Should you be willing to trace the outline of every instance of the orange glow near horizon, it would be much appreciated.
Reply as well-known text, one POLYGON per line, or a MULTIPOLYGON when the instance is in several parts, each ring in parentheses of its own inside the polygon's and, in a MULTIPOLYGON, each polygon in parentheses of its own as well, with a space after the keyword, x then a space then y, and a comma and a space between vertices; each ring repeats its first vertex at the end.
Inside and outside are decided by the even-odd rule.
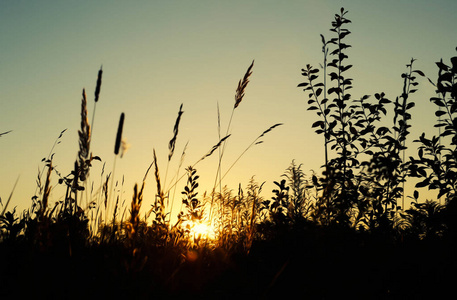
POLYGON ((187 222, 186 222, 185 226, 189 226, 190 230, 189 236, 194 242, 198 240, 202 240, 203 239, 211 241, 215 239, 216 235, 215 236, 215 231, 213 227, 205 221, 201 221, 195 222, 189 221, 187 222))

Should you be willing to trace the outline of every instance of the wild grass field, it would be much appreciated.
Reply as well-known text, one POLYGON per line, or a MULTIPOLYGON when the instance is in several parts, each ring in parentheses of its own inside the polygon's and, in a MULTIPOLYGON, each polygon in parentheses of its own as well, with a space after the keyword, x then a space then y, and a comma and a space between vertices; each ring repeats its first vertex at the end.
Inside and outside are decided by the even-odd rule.
MULTIPOLYGON (((2 298, 22 297, 71 299, 84 298, 124 298, 128 299, 193 298, 227 299, 232 297, 328 299, 347 297, 354 299, 405 299, 440 298, 451 293, 456 278, 457 195, 457 56, 437 62, 438 79, 434 81, 415 67, 413 58, 407 64, 402 78, 403 90, 395 99, 389 99, 381 92, 356 98, 350 94, 353 80, 346 75, 351 67, 347 53, 350 21, 342 8, 331 22, 330 39, 322 35, 322 57, 321 68, 308 64, 302 69, 303 81, 297 85, 303 89, 310 116, 317 114, 312 127, 322 138, 322 150, 326 154, 320 172, 306 176, 300 163, 293 161, 278 178, 271 197, 264 197, 263 184, 253 179, 236 187, 223 186, 222 181, 231 168, 221 171, 226 145, 230 142, 232 118, 243 99, 256 63, 249 66, 236 87, 235 100, 227 128, 218 127, 219 141, 191 165, 184 166, 185 147, 181 154, 175 151, 184 105, 179 108, 169 145, 168 157, 157 157, 154 149, 152 162, 145 162, 146 170, 142 182, 122 189, 133 189, 132 199, 125 199, 115 186, 116 162, 122 154, 122 137, 125 115, 121 112, 114 145, 114 166, 104 166, 102 173, 90 175, 93 161, 101 161, 91 143, 96 107, 102 88, 103 69, 98 71, 93 107, 90 112, 86 90, 82 91, 80 116, 79 147, 73 170, 59 170, 53 163, 53 150, 43 162, 29 209, 18 213, 10 201, 14 191, 0 202, 0 294, 2 298), (436 88, 436 96, 428 100, 436 105, 436 127, 440 129, 438 136, 411 136, 410 132, 416 91, 419 87, 418 76, 426 78, 436 88), (209 156, 219 157, 216 177, 204 179, 215 183, 210 191, 201 191, 198 164, 209 156), (412 179, 417 181, 410 208, 405 207, 404 183, 412 179), (153 177, 156 185, 154 199, 144 198, 147 177, 153 177), (180 162, 178 172, 159 168, 158 160, 180 162), (50 199, 52 185, 63 185, 66 191, 60 200, 50 199), (417 155, 405 157, 406 142, 411 140, 417 145, 417 155), (419 196, 423 189, 436 190, 439 198, 424 200, 419 196)), ((277 123, 264 130, 246 149, 240 157, 254 145, 261 144, 271 131, 283 124, 277 123)), ((65 131, 61 132, 54 145, 58 143, 65 131)))

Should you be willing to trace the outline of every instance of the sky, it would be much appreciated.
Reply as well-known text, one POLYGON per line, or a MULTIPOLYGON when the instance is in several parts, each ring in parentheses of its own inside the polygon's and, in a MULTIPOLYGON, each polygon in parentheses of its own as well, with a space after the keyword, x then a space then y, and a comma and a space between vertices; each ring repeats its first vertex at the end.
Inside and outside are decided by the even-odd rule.
MULTIPOLYGON (((19 177, 10 205, 20 211, 29 207, 36 190, 37 175, 43 168, 42 158, 47 157, 61 131, 67 129, 53 150, 53 165, 64 176, 71 172, 78 150, 78 135, 82 89, 86 88, 90 121, 94 110, 93 98, 98 70, 103 67, 103 80, 92 133, 91 152, 103 160, 94 162, 89 181, 97 188, 101 185, 103 162, 105 175, 114 170, 115 181, 124 181, 120 192, 126 201, 130 201, 134 184, 142 182, 145 172, 152 161, 155 148, 163 186, 170 186, 171 177, 177 172, 184 145, 188 143, 183 168, 192 165, 218 142, 218 107, 223 135, 226 130, 234 103, 235 89, 251 63, 255 59, 252 75, 242 102, 234 112, 231 131, 222 162, 222 172, 226 171, 247 147, 265 130, 276 123, 284 123, 263 137, 263 143, 250 148, 233 167, 224 179, 223 184, 236 191, 240 183, 244 188, 252 176, 260 183, 265 182, 262 193, 265 198, 271 197, 271 189, 294 159, 308 176, 314 171, 319 172, 324 159, 322 137, 315 134, 311 125, 318 117, 307 109, 307 96, 297 85, 304 81, 300 71, 307 63, 317 67, 322 61, 320 33, 331 39, 330 25, 334 15, 342 7, 348 10, 349 30, 353 33, 345 39, 353 46, 346 52, 353 67, 348 73, 354 80, 353 98, 384 92, 392 100, 401 93, 402 83, 401 76, 413 56, 416 60, 415 65, 434 81, 438 71, 434 62, 455 56, 456 39, 455 14, 457 2, 453 0, 419 1, 316 0, 262 1, 47 1, 0 0, 0 132, 13 131, 0 137, 0 196, 5 203, 19 177), (114 168, 114 144, 119 118, 122 111, 125 115, 123 137, 130 147, 122 158, 117 158, 114 168), (174 156, 167 168, 168 143, 173 135, 173 128, 181 103, 183 112, 174 156)), ((411 140, 423 133, 434 134, 434 107, 428 102, 435 89, 422 77, 415 98, 411 140)), ((200 194, 213 188, 217 170, 217 155, 213 155, 195 166, 200 177, 200 194)), ((155 183, 151 172, 146 183, 145 207, 152 203, 155 183)), ((62 200, 63 188, 57 184, 57 175, 53 174, 52 201, 62 200)), ((407 155, 415 155, 417 147, 412 144, 407 155)), ((185 185, 184 180, 177 184, 178 195, 185 185)))

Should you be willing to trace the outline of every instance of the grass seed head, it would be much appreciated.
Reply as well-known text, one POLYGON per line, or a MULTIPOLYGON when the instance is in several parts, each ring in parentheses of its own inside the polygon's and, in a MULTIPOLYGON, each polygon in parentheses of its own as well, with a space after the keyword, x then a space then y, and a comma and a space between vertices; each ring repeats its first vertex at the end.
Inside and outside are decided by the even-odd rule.
POLYGON ((247 70, 245 74, 243 79, 239 81, 235 96, 235 103, 234 108, 237 108, 238 106, 241 102, 245 94, 244 95, 245 89, 246 87, 249 82, 249 78, 252 73, 252 68, 254 64, 254 59, 251 64, 247 70))
POLYGON ((102 67, 101 67, 98 73, 96 88, 95 93, 95 102, 98 102, 100 91, 101 86, 102 82, 102 76, 103 72, 102 67))
POLYGON ((88 163, 90 147, 91 135, 91 129, 88 120, 87 102, 85 90, 83 89, 82 93, 81 110, 81 117, 80 130, 78 131, 79 139, 79 150, 78 154, 79 164, 81 168, 80 170, 79 179, 84 182, 86 178, 89 171, 89 163, 88 163))
POLYGON ((117 134, 116 136, 115 147, 114 151, 115 155, 118 155, 121 144, 123 127, 125 115, 126 114, 122 113, 121 114, 119 122, 117 134))
POLYGON ((179 130, 179 125, 183 112, 182 110, 183 104, 181 104, 178 114, 178 116, 175 123, 173 131, 173 136, 169 143, 169 151, 168 160, 170 161, 173 155, 175 148, 176 141, 179 130))

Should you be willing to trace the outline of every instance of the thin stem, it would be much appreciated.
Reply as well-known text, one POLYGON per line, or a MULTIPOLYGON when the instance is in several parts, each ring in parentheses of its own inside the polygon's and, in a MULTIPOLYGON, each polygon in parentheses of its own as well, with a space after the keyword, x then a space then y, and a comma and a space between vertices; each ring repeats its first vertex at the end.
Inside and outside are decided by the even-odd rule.
MULTIPOLYGON (((113 169, 111 175, 111 182, 110 186, 108 193, 109 193, 108 198, 108 202, 106 206, 105 207, 105 217, 107 217, 108 209, 109 205, 110 205, 114 190, 114 181, 117 157, 117 155, 115 155, 113 163, 113 169)), ((107 218, 106 221, 108 221, 107 218)))

